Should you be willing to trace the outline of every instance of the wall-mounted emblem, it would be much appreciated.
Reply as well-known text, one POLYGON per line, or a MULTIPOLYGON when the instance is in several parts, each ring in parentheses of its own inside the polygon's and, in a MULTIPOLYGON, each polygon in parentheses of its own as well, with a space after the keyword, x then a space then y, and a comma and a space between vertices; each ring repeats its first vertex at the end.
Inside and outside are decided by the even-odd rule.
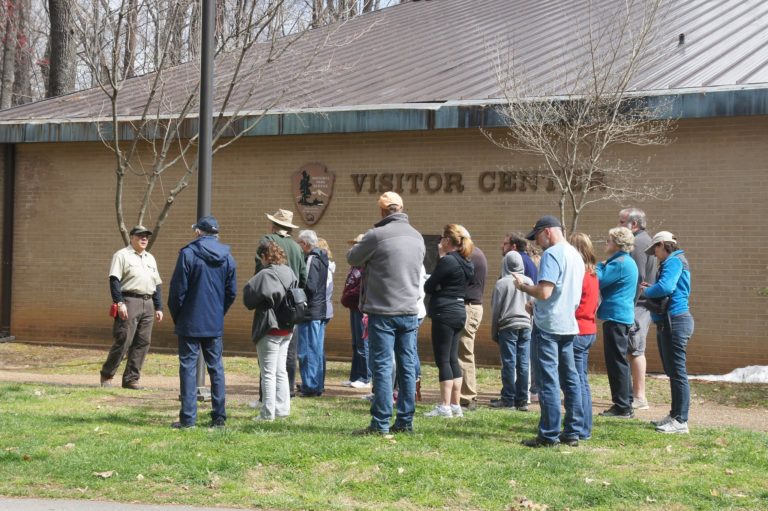
POLYGON ((292 177, 292 190, 297 209, 307 224, 312 225, 318 222, 331 200, 335 178, 334 173, 328 170, 326 166, 320 163, 309 163, 302 166, 292 177))

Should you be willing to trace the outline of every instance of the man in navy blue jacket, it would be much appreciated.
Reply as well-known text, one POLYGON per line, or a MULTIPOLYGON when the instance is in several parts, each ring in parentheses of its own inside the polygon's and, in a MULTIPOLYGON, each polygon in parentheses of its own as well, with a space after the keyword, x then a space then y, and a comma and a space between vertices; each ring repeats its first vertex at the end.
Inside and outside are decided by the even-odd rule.
POLYGON ((205 216, 192 226, 196 234, 196 239, 181 249, 170 285, 168 301, 168 308, 175 324, 175 332, 179 339, 181 409, 178 422, 171 424, 176 429, 194 427, 197 415, 196 382, 197 362, 201 349, 207 366, 211 382, 212 419, 211 427, 223 427, 226 421, 225 402, 225 382, 222 358, 223 344, 222 340, 224 316, 234 301, 237 293, 236 274, 236 265, 228 246, 218 240, 219 224, 213 216, 205 216))

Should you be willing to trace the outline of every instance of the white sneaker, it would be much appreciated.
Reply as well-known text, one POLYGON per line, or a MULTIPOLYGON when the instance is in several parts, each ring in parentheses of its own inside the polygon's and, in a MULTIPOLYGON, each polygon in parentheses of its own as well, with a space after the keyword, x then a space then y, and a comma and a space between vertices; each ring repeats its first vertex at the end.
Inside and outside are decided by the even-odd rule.
POLYGON ((645 410, 649 409, 649 405, 647 399, 640 400, 638 399, 633 399, 632 407, 635 409, 640 410, 645 410))
POLYGON ((341 386, 344 387, 350 387, 352 386, 352 382, 348 380, 346 381, 341 382, 341 386))
POLYGON ((371 387, 371 383, 366 383, 362 381, 358 380, 355 381, 350 383, 350 387, 360 389, 365 388, 369 388, 371 387))
POLYGON ((654 421, 649 421, 652 425, 657 427, 662 426, 668 423, 673 419, 670 415, 667 415, 662 418, 658 420, 654 421))
POLYGON ((263 403, 262 402, 258 400, 253 400, 255 401, 250 401, 247 403, 248 407, 255 409, 260 409, 263 405, 263 403))
POLYGON ((460 418, 464 417, 464 414, 462 409, 460 405, 457 405, 451 404, 450 409, 451 409, 452 417, 455 418, 460 418))
POLYGON ((450 406, 436 405, 433 410, 424 414, 425 417, 438 417, 451 418, 453 417, 453 413, 450 406))
POLYGON ((670 421, 664 424, 657 427, 656 430, 658 432, 670 434, 688 434, 689 430, 687 422, 680 422, 673 418, 670 421))

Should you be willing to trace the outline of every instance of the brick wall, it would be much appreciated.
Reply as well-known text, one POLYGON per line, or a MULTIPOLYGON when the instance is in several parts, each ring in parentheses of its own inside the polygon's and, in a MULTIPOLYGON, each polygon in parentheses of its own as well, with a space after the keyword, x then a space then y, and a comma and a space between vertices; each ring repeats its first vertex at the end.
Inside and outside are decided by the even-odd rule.
MULTIPOLYGON (((528 229, 542 213, 557 213, 556 196, 543 190, 480 193, 477 180, 482 172, 532 168, 536 163, 528 157, 510 154, 491 145, 476 129, 426 132, 247 138, 214 157, 213 211, 222 224, 222 240, 231 245, 239 267, 238 281, 240 288, 252 273, 256 242, 270 227, 263 213, 293 207, 289 176, 307 162, 320 161, 336 174, 335 192, 323 217, 313 228, 329 241, 338 265, 334 280, 336 304, 346 273, 346 240, 369 228, 377 220, 376 193, 356 193, 351 174, 393 172, 460 172, 465 186, 464 193, 402 193, 413 225, 424 234, 439 234, 445 222, 464 223, 490 260, 486 302, 500 269, 500 244, 505 231, 528 229)), ((768 364, 765 334, 768 330, 767 299, 757 293, 768 285, 766 272, 768 241, 761 223, 768 210, 764 199, 768 128, 765 117, 682 121, 670 146, 649 149, 627 148, 625 155, 638 157, 644 178, 675 185, 675 200, 640 204, 649 213, 649 231, 672 230, 687 252, 693 271, 692 309, 697 328, 689 347, 690 372, 720 372, 751 364, 768 364)), ((43 342, 108 345, 110 341, 109 299, 107 273, 110 256, 123 245, 115 227, 113 157, 100 143, 18 145, 13 332, 19 339, 43 342)), ((196 197, 194 182, 179 198, 153 250, 167 287, 179 247, 191 239, 196 197)), ((225 340, 229 352, 254 352, 249 340, 251 314, 237 301, 227 318, 225 340)), ((615 225, 620 204, 599 203, 583 214, 579 227, 597 239, 603 239, 608 229, 615 225)), ((336 317, 327 328, 329 356, 350 357, 347 311, 337 304, 336 317)), ((485 317, 476 346, 480 363, 497 363, 496 345, 489 340, 489 317, 485 317)), ((154 328, 153 347, 175 347, 171 318, 154 328)), ((169 190, 180 173, 178 169, 164 177, 154 198, 154 216, 164 200, 159 189, 169 190)), ((134 180, 126 189, 125 205, 133 212, 141 196, 140 180, 134 180)), ((420 336, 420 352, 425 359, 431 358, 428 322, 420 336)), ((649 370, 661 370, 652 333, 649 342, 649 370)), ((591 362, 602 367, 602 347, 594 348, 591 362)))

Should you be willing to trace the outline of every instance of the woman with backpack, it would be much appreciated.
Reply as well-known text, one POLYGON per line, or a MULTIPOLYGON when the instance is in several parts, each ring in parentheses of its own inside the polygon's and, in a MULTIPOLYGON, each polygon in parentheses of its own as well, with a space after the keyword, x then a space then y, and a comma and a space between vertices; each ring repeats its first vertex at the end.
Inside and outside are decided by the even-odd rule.
POLYGON ((275 310, 283 301, 288 289, 298 287, 298 282, 294 273, 288 265, 285 253, 281 247, 272 241, 265 240, 259 244, 257 255, 265 267, 248 281, 243 290, 244 305, 250 310, 255 310, 252 328, 252 340, 256 345, 261 374, 262 395, 263 403, 260 413, 254 420, 272 421, 276 418, 287 417, 290 413, 290 391, 286 367, 287 350, 292 336, 293 327, 279 324, 275 310))
POLYGON ((687 345, 694 329, 694 320, 689 311, 689 298, 691 287, 690 269, 683 250, 679 249, 675 236, 667 231, 661 231, 654 236, 651 244, 645 252, 649 255, 655 255, 660 264, 655 285, 641 283, 644 296, 649 299, 648 306, 653 320, 657 326, 657 341, 664 370, 670 381, 671 393, 671 410, 664 418, 652 422, 658 432, 673 434, 688 434, 689 429, 687 424, 690 400, 690 392, 686 364, 686 355, 687 345))

